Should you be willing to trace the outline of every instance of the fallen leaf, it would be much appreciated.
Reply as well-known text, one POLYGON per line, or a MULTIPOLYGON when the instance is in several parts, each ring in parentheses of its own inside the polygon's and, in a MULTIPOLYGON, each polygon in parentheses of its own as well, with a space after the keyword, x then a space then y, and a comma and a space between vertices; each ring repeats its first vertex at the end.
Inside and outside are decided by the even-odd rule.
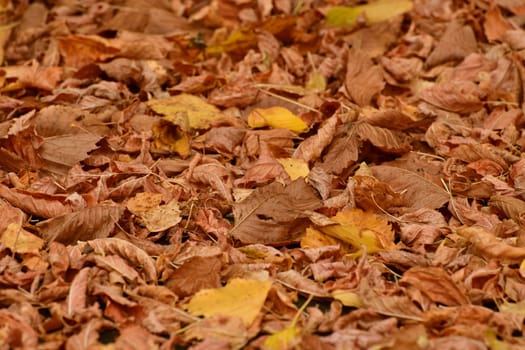
POLYGON ((373 213, 369 212, 365 212, 360 209, 354 208, 341 211, 330 219, 340 224, 336 225, 331 225, 316 227, 321 232, 351 245, 360 252, 363 246, 366 248, 367 253, 374 253, 386 249, 394 249, 394 234, 390 226, 387 221, 373 213))
POLYGON ((292 181, 302 177, 302 178, 306 178, 309 174, 310 170, 307 163, 301 160, 292 158, 280 158, 276 160, 281 164, 292 181))
POLYGON ((259 128, 268 126, 272 128, 281 128, 288 129, 298 134, 308 131, 309 127, 303 120, 284 107, 275 106, 270 108, 264 109, 257 108, 250 112, 248 116, 248 125, 252 128, 259 128))
POLYGON ((97 238, 104 238, 110 235, 123 212, 123 208, 119 206, 95 206, 97 207, 87 208, 71 213, 66 214, 42 221, 36 225, 43 238, 48 242, 56 241, 65 244, 73 244, 81 240, 85 241, 97 238))
POLYGON ((320 205, 320 201, 312 188, 302 179, 297 179, 287 186, 283 186, 275 182, 269 185, 257 189, 247 198, 233 207, 233 212, 235 219, 235 225, 229 233, 244 244, 256 243, 269 244, 282 244, 286 242, 296 241, 301 233, 301 227, 305 227, 306 210, 316 210, 320 205))
POLYGON ((117 238, 103 238, 91 240, 85 243, 94 249, 95 253, 103 255, 108 254, 113 254, 117 255, 133 264, 132 266, 143 274, 146 282, 155 282, 157 279, 157 272, 152 258, 146 252, 130 242, 117 238))
POLYGON ((202 290, 195 294, 186 307, 189 312, 194 315, 209 317, 220 314, 228 316, 240 317, 248 327, 255 320, 263 305, 272 284, 270 281, 246 280, 247 279, 233 278, 224 287, 220 288, 202 290))
POLYGON ((326 22, 330 25, 340 27, 352 27, 357 21, 359 17, 364 15, 368 23, 370 24, 382 22, 412 10, 413 4, 411 0, 377 0, 365 5, 351 7, 335 6, 330 8, 326 15, 326 22))
POLYGON ((44 247, 45 241, 33 234, 32 234, 21 227, 20 224, 10 223, 5 231, 1 235, 0 239, 0 243, 2 243, 14 253, 25 254, 31 254, 38 255, 40 250, 44 247))
MULTIPOLYGON (((152 99, 147 102, 147 105, 155 112, 164 116, 163 119, 175 125, 187 125, 192 129, 207 129, 210 127, 210 123, 221 116, 220 110, 199 97, 183 93, 178 95, 163 99, 152 99)), ((183 131, 188 131, 184 128, 183 126, 183 131)))
POLYGON ((400 168, 383 165, 371 167, 373 175, 379 180, 388 184, 397 192, 402 192, 407 206, 417 209, 425 208, 434 209, 440 208, 449 201, 450 197, 448 193, 441 187, 428 180, 414 172, 400 168))

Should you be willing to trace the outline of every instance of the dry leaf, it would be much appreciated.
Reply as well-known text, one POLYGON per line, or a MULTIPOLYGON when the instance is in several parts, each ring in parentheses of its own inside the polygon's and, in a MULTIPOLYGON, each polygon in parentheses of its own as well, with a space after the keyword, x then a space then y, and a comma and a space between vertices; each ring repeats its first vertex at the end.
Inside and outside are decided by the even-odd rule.
POLYGON ((281 164, 288 175, 292 181, 293 181, 299 178, 304 178, 308 177, 310 170, 307 163, 299 159, 289 158, 280 158, 276 160, 281 164))
POLYGON ((359 17, 364 15, 368 23, 372 24, 388 20, 411 10, 413 5, 411 0, 377 0, 365 5, 350 7, 337 6, 331 7, 327 13, 326 18, 327 23, 333 26, 351 27, 355 25, 359 17))
POLYGON ((450 197, 446 191, 441 187, 413 172, 400 168, 382 165, 371 167, 373 175, 379 180, 388 184, 397 192, 402 192, 407 206, 417 209, 423 208, 436 209, 441 207, 449 201, 450 197))
POLYGON ((234 278, 227 283, 225 287, 214 289, 207 289, 199 291, 190 301, 186 307, 189 312, 194 315, 209 317, 220 314, 228 316, 239 317, 243 320, 246 326, 250 326, 259 313, 263 305, 271 285, 271 281, 245 280, 247 279, 234 278))
POLYGON ((267 109, 253 109, 248 116, 248 125, 252 128, 259 128, 268 126, 272 128, 281 128, 288 129, 298 134, 308 131, 309 127, 303 120, 284 107, 275 106, 267 109))
POLYGON ((318 227, 318 230, 328 235, 351 245, 359 251, 365 246, 367 253, 374 253, 386 249, 394 249, 394 234, 388 222, 375 214, 370 212, 365 212, 359 209, 355 208, 341 211, 330 219, 340 224, 336 225, 330 225, 318 227))
POLYGON ((146 252, 130 242, 117 238, 102 238, 88 241, 87 244, 94 249, 95 253, 103 255, 110 254, 115 254, 132 263, 134 268, 142 273, 146 281, 151 283, 157 281, 157 272, 153 260, 146 252))
MULTIPOLYGON (((157 113, 164 116, 164 120, 179 126, 186 125, 192 129, 207 129, 210 127, 210 123, 221 116, 219 109, 205 101, 205 100, 196 96, 187 94, 182 94, 164 99, 152 99, 147 102, 148 106, 157 113)), ((186 127, 183 127, 183 131, 187 131, 186 127)))
POLYGON ((115 225, 120 218, 123 212, 123 208, 119 206, 95 206, 97 207, 88 208, 75 212, 55 217, 38 223, 37 226, 42 237, 48 242, 56 241, 65 244, 73 244, 79 241, 84 241, 96 238, 103 238, 107 237, 113 232, 115 225))
POLYGON ((0 243, 2 243, 14 253, 25 254, 32 254, 39 255, 39 250, 43 248, 45 241, 38 237, 25 230, 18 224, 14 223, 10 223, 5 231, 1 235, 0 239, 0 243))
POLYGON ((235 219, 235 225, 230 232, 233 237, 246 244, 254 243, 271 244, 281 244, 298 240, 298 235, 302 233, 301 227, 305 227, 306 210, 315 210, 321 205, 320 201, 312 188, 302 179, 297 179, 287 186, 283 186, 275 182, 267 186, 259 188, 241 202, 234 205, 233 211, 235 219))

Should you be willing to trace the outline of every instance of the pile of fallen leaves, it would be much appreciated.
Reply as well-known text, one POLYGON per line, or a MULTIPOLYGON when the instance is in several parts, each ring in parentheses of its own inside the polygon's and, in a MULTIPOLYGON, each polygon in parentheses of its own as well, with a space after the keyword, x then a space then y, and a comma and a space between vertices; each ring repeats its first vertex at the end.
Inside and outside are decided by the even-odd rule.
POLYGON ((525 118, 523 111, 525 84, 525 7, 517 0, 379 0, 367 2, 335 0, 175 0, 49 1, 1 0, 0 9, 0 143, 0 341, 2 349, 381 349, 522 349, 525 314, 525 156, 525 118))

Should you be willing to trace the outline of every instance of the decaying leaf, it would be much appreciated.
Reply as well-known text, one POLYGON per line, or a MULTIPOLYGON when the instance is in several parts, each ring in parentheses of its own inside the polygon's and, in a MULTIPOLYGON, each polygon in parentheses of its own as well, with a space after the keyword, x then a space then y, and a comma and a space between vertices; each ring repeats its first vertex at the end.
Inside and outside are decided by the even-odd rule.
POLYGON ((88 241, 87 245, 94 249, 95 253, 103 255, 106 254, 115 254, 132 263, 135 268, 143 274, 147 282, 155 282, 157 279, 157 274, 155 266, 151 257, 144 251, 130 242, 117 238, 102 238, 88 241))
POLYGON ((56 241, 65 244, 73 244, 79 241, 84 241, 99 238, 103 238, 107 237, 111 234, 123 211, 122 207, 118 206, 98 206, 96 207, 88 208, 75 212, 52 218, 41 222, 37 224, 40 233, 44 239, 48 242, 56 241))
POLYGON ((271 282, 267 281, 249 280, 236 278, 229 281, 227 285, 221 288, 201 290, 191 300, 186 307, 188 311, 194 315, 209 317, 220 314, 240 318, 244 321, 245 325, 249 326, 255 319, 259 313, 263 305, 271 286, 271 282))
POLYGON ((233 237, 246 244, 253 243, 258 243, 279 245, 288 242, 297 241, 307 223, 305 210, 316 210, 320 205, 320 201, 312 188, 302 179, 298 179, 286 186, 275 183, 258 189, 240 203, 234 205, 233 212, 235 219, 235 225, 230 232, 233 237))

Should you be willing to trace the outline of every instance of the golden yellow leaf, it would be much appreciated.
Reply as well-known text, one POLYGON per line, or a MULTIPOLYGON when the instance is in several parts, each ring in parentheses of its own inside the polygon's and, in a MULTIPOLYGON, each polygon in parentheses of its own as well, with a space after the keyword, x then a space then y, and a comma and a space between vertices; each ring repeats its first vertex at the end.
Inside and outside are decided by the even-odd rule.
POLYGON ((358 18, 362 15, 366 16, 367 23, 372 24, 382 22, 409 11, 413 9, 413 4, 411 0, 379 0, 367 4, 353 7, 338 6, 330 8, 326 15, 326 21, 328 25, 339 27, 352 27, 356 22, 358 18))
POLYGON ((297 179, 301 177, 306 178, 310 172, 308 164, 302 160, 293 158, 280 158, 276 160, 281 164, 288 175, 292 181, 297 179))
POLYGON ((386 249, 394 249, 394 234, 388 222, 384 219, 371 212, 365 212, 357 208, 352 208, 341 211, 330 219, 340 223, 339 225, 331 225, 318 228, 323 233, 347 243, 360 250, 364 245, 368 253, 374 253, 386 249))
POLYGON ((340 241, 336 239, 326 235, 315 229, 311 227, 308 227, 305 234, 301 239, 300 244, 301 248, 317 248, 332 245, 336 245, 340 244, 340 241))
POLYGON ((293 326, 289 326, 269 336, 264 342, 263 349, 274 350, 286 350, 292 348, 299 341, 298 337, 301 333, 301 329, 297 327, 293 326))
POLYGON ((221 288, 209 289, 205 289, 198 292, 191 300, 186 307, 189 312, 194 315, 208 317, 220 314, 230 316, 240 317, 248 327, 252 323, 259 313, 265 301, 272 284, 270 281, 248 280, 249 279, 234 278, 229 281, 227 285, 221 288))
POLYGON ((13 252, 23 254, 27 253, 32 254, 39 254, 39 250, 43 247, 45 243, 44 240, 33 234, 23 229, 19 224, 12 223, 11 222, 3 233, 0 239, 0 243, 2 243, 13 252))
POLYGON ((220 117, 221 113, 218 108, 210 104, 200 97, 188 94, 182 94, 163 99, 153 99, 148 101, 147 104, 153 111, 164 116, 164 120, 168 121, 175 125, 181 127, 183 131, 187 131, 187 126, 192 129, 208 129, 211 121, 220 117))
POLYGON ((360 308, 362 305, 360 296, 357 293, 349 291, 341 290, 334 290, 332 293, 333 298, 341 302, 344 306, 360 308))
POLYGON ((285 128, 297 133, 302 133, 308 131, 309 127, 303 120, 284 107, 276 106, 265 109, 254 109, 248 116, 248 125, 252 128, 258 128, 268 126, 272 128, 285 128))

